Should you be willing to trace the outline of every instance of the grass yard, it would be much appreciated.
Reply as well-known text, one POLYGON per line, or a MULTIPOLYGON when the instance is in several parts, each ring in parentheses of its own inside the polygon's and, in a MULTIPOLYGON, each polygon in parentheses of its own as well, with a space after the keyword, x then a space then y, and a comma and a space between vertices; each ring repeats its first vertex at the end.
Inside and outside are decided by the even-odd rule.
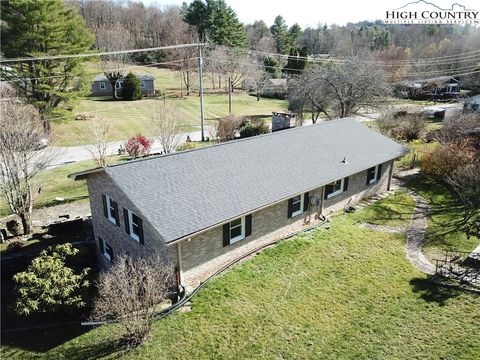
MULTIPOLYGON (((43 207, 78 201, 88 201, 88 193, 85 180, 79 181, 74 181, 67 176, 70 174, 96 167, 93 161, 81 161, 40 172, 35 179, 35 183, 43 189, 34 203, 34 211, 43 207), (54 199, 58 197, 65 199, 60 202, 54 199)), ((10 215, 11 212, 2 196, 0 199, 0 218, 10 215)), ((114 157, 112 160, 113 163, 126 161, 127 157, 114 157)))
POLYGON ((399 160, 395 162, 396 166, 409 167, 411 166, 413 156, 416 154, 416 158, 415 167, 421 167, 421 163, 423 158, 425 154, 433 150, 438 146, 438 142, 432 142, 426 143, 420 140, 410 141, 403 145, 410 149, 410 152, 403 157, 399 160))
MULTIPOLYGON (((62 111, 56 119, 52 121, 54 131, 57 138, 57 145, 63 146, 82 145, 90 142, 88 127, 88 121, 74 121, 74 116, 81 113, 92 114, 113 120, 113 126, 109 140, 125 140, 134 135, 140 133, 149 136, 153 136, 152 127, 150 121, 154 115, 156 109, 163 106, 163 100, 150 98, 134 101, 112 100, 108 97, 87 97, 78 98, 70 114, 67 110, 62 111)), ((175 106, 184 132, 200 130, 200 105, 198 93, 198 87, 194 81, 193 88, 195 92, 188 96, 180 97, 181 89, 181 75, 179 71, 143 66, 130 69, 135 74, 149 74, 155 76, 155 89, 166 91, 169 102, 175 106)), ((239 90, 232 95, 232 113, 236 115, 257 115, 270 118, 272 111, 285 111, 288 107, 287 100, 269 99, 262 99, 258 102, 255 97, 239 90)), ((205 84, 206 92, 204 96, 204 113, 207 124, 214 124, 214 120, 229 114, 228 101, 228 94, 208 93, 208 80, 205 84)), ((92 79, 101 72, 95 63, 88 63, 86 69, 88 77, 92 79)))
MULTIPOLYGON (((3 357, 25 359, 34 357, 80 359, 90 358, 165 359, 334 359, 472 359, 480 357, 480 338, 476 335, 480 322, 480 297, 472 293, 435 285, 425 275, 414 268, 405 257, 404 236, 360 228, 357 223, 359 217, 369 222, 382 221, 382 211, 368 210, 334 218, 329 229, 320 229, 283 242, 240 264, 210 283, 192 299, 192 311, 174 314, 155 323, 151 339, 143 346, 127 353, 121 353, 111 336, 107 325, 79 335, 79 328, 72 329, 71 335, 64 329, 53 329, 40 333, 28 332, 29 342, 23 339, 24 334, 3 337, 3 357)), ((383 202, 383 206, 404 211, 412 208, 402 193, 383 202)))
POLYGON ((408 182, 407 186, 431 202, 431 212, 429 218, 424 249, 427 256, 432 259, 439 258, 444 250, 472 251, 480 242, 480 237, 467 238, 464 232, 457 230, 457 225, 462 219, 463 213, 463 209, 456 196, 449 188, 427 177, 418 177, 408 182))
POLYGON ((410 225, 412 212, 414 205, 414 200, 405 192, 397 192, 386 200, 382 200, 375 203, 361 211, 357 212, 351 216, 359 221, 379 225, 386 225, 394 227, 405 227, 410 225))

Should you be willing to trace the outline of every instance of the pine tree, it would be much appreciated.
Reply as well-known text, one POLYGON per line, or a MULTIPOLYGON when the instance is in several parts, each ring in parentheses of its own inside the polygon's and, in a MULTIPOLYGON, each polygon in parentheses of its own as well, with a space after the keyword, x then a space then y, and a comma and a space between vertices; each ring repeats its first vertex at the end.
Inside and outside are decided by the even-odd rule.
POLYGON ((290 50, 290 44, 288 30, 287 26, 283 17, 279 15, 275 18, 274 23, 270 28, 270 30, 274 38, 277 52, 283 54, 288 54, 290 50))
MULTIPOLYGON (((2 4, 2 23, 1 27, 2 35, 1 44, 5 57, 10 58, 47 56, 84 53, 91 49, 94 39, 92 35, 86 28, 83 20, 74 9, 67 8, 62 0, 10 0, 2 4)), ((54 59, 35 61, 22 61, 8 64, 14 70, 9 72, 13 85, 37 107, 43 119, 61 103, 70 100, 75 94, 75 86, 82 74, 82 61, 79 57, 69 59, 54 59)))

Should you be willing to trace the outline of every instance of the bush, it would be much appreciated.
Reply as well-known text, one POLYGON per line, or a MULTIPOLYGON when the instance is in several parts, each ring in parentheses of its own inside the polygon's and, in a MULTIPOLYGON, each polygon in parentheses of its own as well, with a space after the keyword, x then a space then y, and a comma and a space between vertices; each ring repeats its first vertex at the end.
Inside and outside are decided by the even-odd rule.
POLYGON ((141 87, 141 82, 139 78, 131 72, 127 74, 123 81, 122 96, 122 98, 126 100, 138 100, 142 98, 141 87))
POLYGON ((270 130, 268 126, 263 120, 258 118, 253 118, 255 119, 248 120, 242 123, 239 129, 240 137, 243 138, 269 133, 271 131, 270 130))
POLYGON ((473 163, 476 157, 475 149, 472 147, 471 140, 466 139, 460 142, 441 143, 432 151, 424 156, 421 167, 424 174, 431 176, 439 180, 444 181, 459 168, 473 163))
POLYGON ((140 134, 138 134, 128 140, 128 141, 125 145, 125 151, 131 156, 135 158, 139 156, 146 155, 150 152, 151 144, 150 140, 144 136, 140 134))
POLYGON ((25 240, 20 239, 16 238, 18 239, 14 239, 8 242, 7 246, 7 250, 12 251, 18 250, 24 246, 26 242, 25 240))
POLYGON ((240 117, 231 115, 226 117, 219 119, 216 129, 216 136, 219 141, 223 142, 233 140, 236 138, 236 135, 241 125, 246 121, 245 117, 240 117))
POLYGON ((19 222, 17 220, 13 219, 6 222, 6 227, 9 232, 14 236, 17 237, 21 235, 21 231, 19 222))
POLYGON ((66 258, 77 254, 79 250, 72 247, 71 243, 54 246, 54 248, 50 247, 41 252, 39 256, 35 258, 29 266, 26 271, 18 273, 13 277, 17 286, 16 290, 18 297, 16 303, 16 310, 19 315, 27 315, 33 312, 45 312, 53 310, 61 306, 65 306, 77 308, 85 306, 82 291, 90 285, 86 277, 90 269, 86 268, 79 274, 75 274, 71 268, 66 266, 66 258))
POLYGON ((392 113, 388 113, 379 118, 377 123, 380 131, 385 135, 396 139, 410 141, 422 138, 426 130, 427 122, 419 112, 409 112, 406 110, 402 110, 392 113))

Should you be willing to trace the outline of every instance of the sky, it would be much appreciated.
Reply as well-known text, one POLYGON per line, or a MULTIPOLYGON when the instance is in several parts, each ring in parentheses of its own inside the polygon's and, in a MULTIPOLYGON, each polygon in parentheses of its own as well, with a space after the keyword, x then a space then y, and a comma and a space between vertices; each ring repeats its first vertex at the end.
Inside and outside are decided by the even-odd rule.
MULTIPOLYGON (((252 23, 256 20, 264 20, 266 24, 270 26, 277 15, 282 15, 289 26, 295 23, 299 24, 303 27, 311 26, 314 27, 319 23, 331 25, 332 24, 343 25, 349 22, 356 22, 364 20, 370 20, 385 19, 385 11, 395 9, 415 0, 287 0, 225 0, 236 12, 240 20, 245 24, 252 23)), ((438 6, 449 8, 451 4, 456 2, 471 8, 479 8, 478 4, 478 0, 428 0, 438 6)), ((162 5, 180 5, 185 1, 189 4, 189 0, 139 0, 147 5, 155 3, 162 5)))

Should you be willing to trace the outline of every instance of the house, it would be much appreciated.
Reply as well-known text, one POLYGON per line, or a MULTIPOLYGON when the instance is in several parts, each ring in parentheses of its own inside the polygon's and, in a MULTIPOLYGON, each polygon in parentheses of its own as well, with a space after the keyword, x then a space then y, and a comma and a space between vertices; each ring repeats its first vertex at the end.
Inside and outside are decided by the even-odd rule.
MULTIPOLYGON (((92 96, 112 96, 112 86, 109 80, 103 75, 99 75, 94 78, 92 85, 92 96)), ((147 96, 153 96, 155 91, 154 86, 154 77, 150 75, 138 75, 138 77, 141 82, 141 89, 142 95, 147 96)), ((123 83, 123 79, 119 79, 116 84, 117 92, 118 96, 121 96, 122 87, 123 83)))
POLYGON ((352 119, 345 118, 305 127, 299 127, 193 150, 148 158, 86 171, 70 175, 73 180, 87 179, 94 232, 102 262, 106 267, 119 253, 141 256, 155 249, 175 264, 178 281, 183 284, 191 284, 211 273, 211 268, 241 254, 242 250, 259 242, 273 232, 292 224, 302 224, 311 219, 339 210, 364 198, 390 189, 394 160, 408 152, 404 147, 352 119))
POLYGON ((447 76, 445 77, 441 77, 424 80, 420 80, 412 81, 408 80, 400 83, 395 86, 395 90, 396 94, 402 97, 418 100, 439 100, 457 98, 460 94, 461 83, 453 77, 447 76))

